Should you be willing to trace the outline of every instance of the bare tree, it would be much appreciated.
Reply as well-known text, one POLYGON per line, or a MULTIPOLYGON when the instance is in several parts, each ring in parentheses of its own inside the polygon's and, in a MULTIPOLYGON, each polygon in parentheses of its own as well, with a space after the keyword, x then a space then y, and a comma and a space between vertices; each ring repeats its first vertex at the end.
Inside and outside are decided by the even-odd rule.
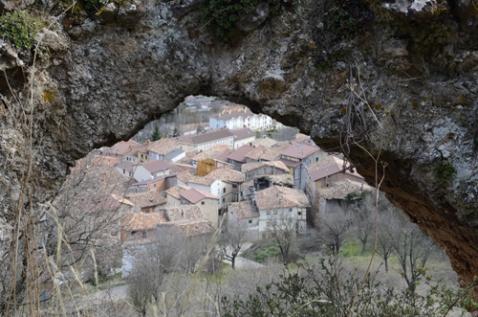
POLYGON ((158 247, 148 247, 147 249, 139 253, 135 259, 132 270, 129 274, 128 279, 128 295, 137 312, 143 316, 146 316, 148 306, 152 303, 158 300, 161 285, 165 275, 170 268, 166 266, 165 261, 167 259, 158 247))
POLYGON ((193 271, 199 258, 198 252, 190 253, 194 248, 202 249, 199 244, 199 240, 190 239, 180 232, 172 228, 172 229, 167 231, 162 231, 161 239, 156 243, 147 246, 138 251, 135 257, 132 269, 128 276, 129 287, 128 290, 129 296, 138 313, 145 315, 150 304, 157 303, 160 299, 161 286, 165 276, 173 272, 189 272, 193 271), (192 247, 187 247, 190 243, 192 247))
MULTIPOLYGON (((397 217, 398 210, 395 209, 388 200, 381 204, 380 212, 379 216, 380 218, 377 222, 377 239, 376 250, 378 254, 382 257, 384 264, 385 271, 388 272, 389 270, 389 260, 393 253, 395 240, 398 232, 396 228, 400 228, 402 224, 401 219, 397 217)), ((382 201, 386 201, 386 198, 383 198, 382 201)))
POLYGON ((393 242, 393 248, 397 257, 400 266, 401 274, 405 281, 410 292, 415 292, 417 284, 423 277, 426 272, 426 264, 430 255, 433 251, 434 245, 430 239, 415 225, 411 223, 407 225, 403 223, 400 227, 396 227, 395 233, 392 240, 393 242))
POLYGON ((352 218, 350 213, 344 211, 339 209, 322 213, 321 212, 320 219, 319 232, 322 239, 325 244, 330 247, 330 248, 335 255, 339 253, 345 239, 347 233, 348 233, 352 223, 352 218))
POLYGON ((349 208, 353 213, 353 217, 354 219, 353 224, 354 226, 353 231, 356 237, 359 241, 361 245, 361 254, 364 254, 368 244, 371 236, 373 232, 373 225, 374 223, 372 218, 371 209, 373 207, 373 203, 371 200, 371 196, 367 194, 367 198, 358 200, 358 201, 351 204, 349 208))
POLYGON ((296 236, 297 238, 296 228, 293 222, 287 219, 283 219, 273 224, 273 228, 271 233, 274 240, 279 248, 281 256, 282 263, 286 266, 288 265, 291 259, 292 252, 296 244, 296 236))
POLYGON ((236 259, 240 252, 246 240, 246 233, 244 229, 240 227, 239 223, 232 223, 226 227, 228 228, 221 234, 220 242, 223 252, 223 256, 227 259, 231 261, 231 265, 234 270, 235 268, 235 263, 236 259))

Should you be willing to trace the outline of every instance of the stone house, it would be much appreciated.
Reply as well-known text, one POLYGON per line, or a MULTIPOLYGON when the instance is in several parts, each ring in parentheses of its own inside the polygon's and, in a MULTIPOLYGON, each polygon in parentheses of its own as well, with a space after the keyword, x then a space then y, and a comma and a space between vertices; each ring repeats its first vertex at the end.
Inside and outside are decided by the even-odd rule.
POLYGON ((310 166, 307 170, 307 177, 305 191, 311 202, 312 207, 311 220, 314 225, 318 226, 318 214, 327 210, 332 210, 341 207, 341 201, 352 195, 366 191, 370 191, 370 187, 365 182, 362 176, 355 171, 355 169, 338 157, 331 155, 310 166))
POLYGON ((128 161, 122 161, 115 165, 115 170, 119 172, 122 175, 128 177, 133 177, 136 167, 137 166, 133 163, 128 161))
POLYGON ((325 153, 321 151, 319 147, 314 144, 297 143, 293 143, 283 150, 280 154, 280 160, 286 164, 292 171, 294 179, 295 187, 302 190, 305 188, 307 176, 307 168, 314 163, 318 162, 320 158, 325 156, 325 153))
POLYGON ((251 201, 247 200, 232 203, 228 206, 227 213, 227 227, 237 227, 245 232, 246 239, 252 241, 260 239, 259 224, 259 213, 251 201))
POLYGON ((146 243, 157 240, 158 237, 156 228, 159 224, 167 222, 168 220, 164 212, 154 212, 150 213, 142 212, 130 212, 123 217, 121 225, 121 241, 124 243, 132 243, 139 244, 146 243))
POLYGON ((162 160, 167 161, 176 162, 184 158, 186 154, 181 147, 174 138, 164 138, 157 141, 151 142, 147 145, 147 155, 149 160, 162 160))
POLYGON ((238 201, 240 190, 240 186, 244 181, 244 177, 241 172, 228 168, 219 168, 214 170, 205 176, 201 177, 195 176, 188 181, 188 186, 197 189, 201 191, 208 192, 216 196, 219 200, 219 208, 221 209, 225 208, 228 203, 238 201))
POLYGON ((218 198, 210 193, 202 191, 192 188, 183 188, 176 186, 171 188, 166 191, 166 206, 170 208, 177 207, 184 205, 193 205, 199 208, 203 219, 208 220, 216 228, 218 224, 219 207, 218 202, 218 198))
POLYGON ((150 180, 161 177, 164 177, 170 174, 171 164, 169 161, 153 160, 151 161, 147 161, 137 166, 134 170, 133 176, 135 180, 139 182, 147 180, 150 180))
POLYGON ((263 161, 261 162, 253 162, 244 164, 241 166, 241 170, 245 177, 245 181, 249 181, 255 178, 267 175, 272 175, 289 174, 289 168, 281 161, 263 161))
POLYGON ((161 192, 177 184, 177 175, 174 174, 156 178, 133 183, 128 188, 127 192, 130 193, 158 192, 161 192))
POLYGON ((255 148, 252 144, 247 144, 240 147, 229 153, 226 157, 227 162, 232 165, 232 167, 236 170, 240 171, 241 170, 241 166, 247 162, 247 160, 246 155, 250 152, 255 148))
POLYGON ((255 205, 259 213, 259 232, 264 235, 278 227, 286 225, 291 228, 294 228, 297 233, 305 233, 307 225, 307 210, 310 206, 308 198, 302 191, 292 188, 276 186, 272 186, 263 190, 257 191, 252 199, 253 204, 255 205))

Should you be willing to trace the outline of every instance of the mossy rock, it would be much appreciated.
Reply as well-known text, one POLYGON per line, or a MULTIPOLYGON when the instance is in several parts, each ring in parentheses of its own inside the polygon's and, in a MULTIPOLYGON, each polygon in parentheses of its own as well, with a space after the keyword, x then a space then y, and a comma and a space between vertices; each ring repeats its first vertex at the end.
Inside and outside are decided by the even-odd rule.
POLYGON ((30 49, 34 44, 36 35, 42 28, 46 26, 46 22, 39 17, 32 15, 26 11, 17 11, 9 12, 1 16, 0 17, 0 33, 3 38, 7 40, 19 49, 30 49))
POLYGON ((456 175, 456 171, 454 167, 450 162, 446 161, 442 161, 437 165, 435 166, 434 173, 435 177, 439 184, 444 185, 446 185, 450 183, 455 175, 456 175))

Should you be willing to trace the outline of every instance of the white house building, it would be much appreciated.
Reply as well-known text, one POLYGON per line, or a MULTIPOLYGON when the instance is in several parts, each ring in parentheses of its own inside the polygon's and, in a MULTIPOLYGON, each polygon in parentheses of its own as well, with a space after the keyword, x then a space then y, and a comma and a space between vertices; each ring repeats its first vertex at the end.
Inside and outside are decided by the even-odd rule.
POLYGON ((226 109, 222 112, 217 115, 209 117, 209 127, 212 129, 218 129, 222 128, 235 129, 247 128, 256 131, 270 130, 271 129, 278 128, 283 125, 274 120, 270 117, 266 115, 262 114, 253 114, 248 108, 244 107, 239 108, 237 107, 231 107, 231 110, 226 109))

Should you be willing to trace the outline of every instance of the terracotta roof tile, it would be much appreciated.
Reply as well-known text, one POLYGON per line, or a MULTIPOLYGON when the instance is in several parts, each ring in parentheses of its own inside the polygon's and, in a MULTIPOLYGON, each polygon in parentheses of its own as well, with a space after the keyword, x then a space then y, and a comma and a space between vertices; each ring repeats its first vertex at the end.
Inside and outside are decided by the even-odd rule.
POLYGON ((320 150, 320 148, 315 145, 306 144, 302 143, 293 143, 281 152, 281 155, 283 155, 299 159, 304 159, 311 155, 320 150))
POLYGON ((256 192, 256 203, 258 208, 267 210, 270 209, 284 208, 303 207, 309 207, 309 202, 306 196, 302 191, 292 188, 276 186, 272 186, 270 187, 256 192))
POLYGON ((151 161, 147 161, 141 165, 151 173, 154 173, 167 170, 171 168, 172 164, 170 162, 161 160, 149 160, 151 161))
POLYGON ((166 203, 166 201, 164 197, 161 193, 157 192, 144 192, 146 193, 130 194, 129 195, 125 197, 135 205, 141 208, 152 207, 164 204, 166 203))
POLYGON ((122 220, 122 229, 129 231, 141 231, 152 230, 156 228, 156 226, 162 223, 166 223, 168 220, 165 218, 163 213, 154 212, 150 213, 140 212, 136 212, 132 213, 129 213, 124 216, 122 220))
POLYGON ((343 160, 335 156, 331 155, 321 160, 317 163, 313 165, 309 168, 309 174, 312 181, 316 181, 323 178, 342 172, 348 173, 361 178, 362 176, 355 172, 351 172, 347 167, 343 160))
POLYGON ((241 171, 244 172, 249 172, 260 168, 269 166, 272 167, 279 169, 287 173, 289 169, 285 163, 281 161, 263 161, 261 162, 254 162, 243 164, 241 167, 241 171))
POLYGON ((159 154, 163 155, 167 154, 176 149, 181 147, 178 143, 177 139, 173 138, 163 138, 157 141, 151 142, 147 145, 148 150, 159 154))
POLYGON ((193 204, 195 204, 200 201, 204 199, 217 199, 215 196, 210 193, 201 191, 193 188, 189 188, 191 189, 180 189, 179 192, 180 196, 188 201, 193 204))

